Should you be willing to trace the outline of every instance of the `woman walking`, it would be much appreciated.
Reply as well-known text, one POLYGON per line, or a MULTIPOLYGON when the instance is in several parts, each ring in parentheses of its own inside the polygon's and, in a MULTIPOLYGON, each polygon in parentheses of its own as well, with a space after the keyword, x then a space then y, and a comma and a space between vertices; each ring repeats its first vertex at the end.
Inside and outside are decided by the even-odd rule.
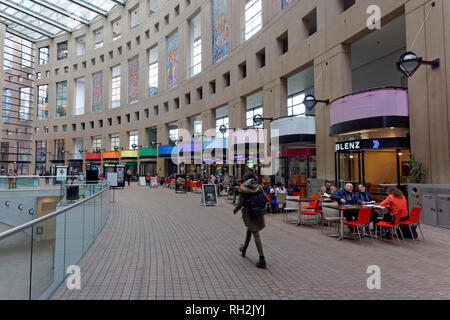
POLYGON ((265 226, 264 215, 266 211, 266 204, 269 200, 263 191, 262 186, 257 183, 255 174, 250 171, 243 176, 243 184, 239 189, 239 201, 233 212, 235 214, 242 209, 242 217, 247 228, 245 243, 239 248, 244 258, 252 235, 253 235, 259 255, 259 260, 255 266, 259 268, 266 268, 266 262, 263 251, 261 239, 259 233, 265 226))

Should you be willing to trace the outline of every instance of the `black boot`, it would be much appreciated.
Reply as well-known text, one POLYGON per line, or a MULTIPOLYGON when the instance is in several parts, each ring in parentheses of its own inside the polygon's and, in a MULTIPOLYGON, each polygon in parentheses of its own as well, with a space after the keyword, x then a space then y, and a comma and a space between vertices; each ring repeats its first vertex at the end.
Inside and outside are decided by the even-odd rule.
POLYGON ((256 267, 260 268, 265 269, 267 265, 265 259, 265 257, 264 256, 260 256, 260 260, 257 262, 256 267))
POLYGON ((239 249, 242 254, 242 255, 244 258, 246 253, 247 247, 243 245, 242 245, 241 245, 239 249))

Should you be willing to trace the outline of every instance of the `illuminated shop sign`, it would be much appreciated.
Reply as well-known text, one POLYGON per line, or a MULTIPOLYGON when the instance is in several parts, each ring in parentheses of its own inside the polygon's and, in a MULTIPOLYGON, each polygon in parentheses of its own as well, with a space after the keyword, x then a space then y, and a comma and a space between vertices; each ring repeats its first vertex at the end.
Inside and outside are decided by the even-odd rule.
POLYGON ((336 143, 336 152, 349 152, 363 150, 370 150, 393 149, 409 149, 410 147, 409 138, 382 138, 380 139, 372 139, 343 142, 336 143))

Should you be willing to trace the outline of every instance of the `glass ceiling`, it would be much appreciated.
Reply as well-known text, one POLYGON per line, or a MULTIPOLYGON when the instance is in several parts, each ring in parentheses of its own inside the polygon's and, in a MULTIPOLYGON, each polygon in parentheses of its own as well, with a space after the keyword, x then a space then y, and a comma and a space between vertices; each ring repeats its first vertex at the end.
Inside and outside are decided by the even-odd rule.
POLYGON ((34 42, 48 38, 52 38, 64 32, 71 32, 82 25, 88 25, 99 16, 105 16, 118 6, 125 5, 126 0, 0 0, 0 22, 7 24, 7 31, 21 37, 34 42))

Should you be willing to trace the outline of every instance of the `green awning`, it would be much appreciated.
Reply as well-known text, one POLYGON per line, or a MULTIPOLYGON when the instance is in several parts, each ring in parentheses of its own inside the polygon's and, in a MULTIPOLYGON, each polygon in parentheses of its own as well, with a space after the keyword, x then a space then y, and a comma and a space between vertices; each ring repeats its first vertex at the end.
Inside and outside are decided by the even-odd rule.
POLYGON ((139 149, 139 156, 142 157, 156 157, 157 155, 157 149, 153 148, 149 149, 139 149))

